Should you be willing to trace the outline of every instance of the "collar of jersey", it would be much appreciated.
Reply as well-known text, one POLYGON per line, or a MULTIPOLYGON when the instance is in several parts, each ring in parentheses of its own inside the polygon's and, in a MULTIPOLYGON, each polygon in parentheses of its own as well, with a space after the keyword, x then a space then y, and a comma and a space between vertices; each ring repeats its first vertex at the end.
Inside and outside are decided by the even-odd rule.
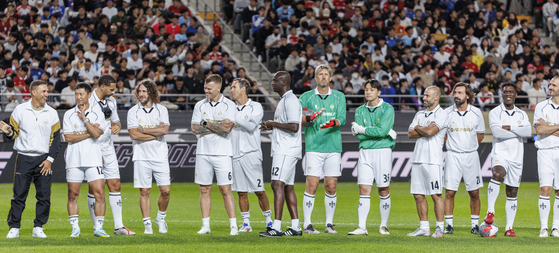
MULTIPOLYGON (((457 107, 455 103, 453 106, 453 111, 455 111, 460 112, 457 107)), ((471 110, 471 106, 469 103, 466 110, 466 112, 469 112, 471 110)))
POLYGON ((214 105, 208 97, 207 99, 208 103, 213 107, 222 102, 223 102, 224 97, 223 94, 220 93, 220 97, 221 96, 217 103, 214 105))
POLYGON ((26 107, 28 110, 37 111, 35 112, 40 112, 44 110, 45 109, 46 109, 47 104, 45 104, 41 110, 35 110, 31 104, 31 100, 32 102, 31 98, 28 102, 24 102, 27 103, 26 107))
POLYGON ((377 108, 381 106, 384 102, 382 98, 379 98, 379 102, 376 106, 372 107, 369 106, 367 102, 366 104, 366 108, 377 108))
POLYGON ((280 99, 284 98, 287 94, 291 92, 292 93, 294 92, 292 90, 288 90, 288 91, 284 93, 284 94, 280 99))
POLYGON ((550 97, 548 100, 548 104, 552 106, 553 109, 557 110, 559 109, 559 105, 556 106, 552 101, 550 97))
POLYGON ((429 111, 427 107, 425 110, 425 114, 430 115, 430 114, 435 112, 439 110, 440 109, 440 105, 438 105, 433 111, 429 111))
POLYGON ((315 87, 315 94, 318 95, 331 95, 332 93, 331 89, 329 88, 331 87, 328 87, 328 91, 327 94, 320 94, 318 90, 318 85, 316 89, 315 87))
MULTIPOLYGON (((505 106, 504 107, 504 103, 500 103, 502 104, 500 106, 503 111, 508 111, 510 110, 507 110, 505 106)), ((517 107, 514 105, 513 109, 510 111, 515 112, 517 111, 517 107)))

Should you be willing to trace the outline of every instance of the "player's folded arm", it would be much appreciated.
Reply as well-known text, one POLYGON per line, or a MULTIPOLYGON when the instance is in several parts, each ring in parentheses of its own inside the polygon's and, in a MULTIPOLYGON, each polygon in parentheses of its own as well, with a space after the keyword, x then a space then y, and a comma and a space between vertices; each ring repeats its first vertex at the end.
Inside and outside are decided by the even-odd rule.
POLYGON ((552 125, 544 124, 546 125, 540 124, 536 121, 534 126, 536 131, 536 134, 541 135, 550 135, 555 133, 559 131, 559 125, 552 125))
POLYGON ((167 134, 169 129, 169 125, 165 124, 165 125, 153 128, 144 128, 144 133, 148 135, 151 135, 155 137, 159 137, 167 134))
POLYGON ((155 137, 151 135, 142 133, 138 128, 131 128, 127 131, 129 131, 130 137, 132 140, 145 141, 153 140, 157 137, 155 137))
POLYGON ((531 127, 528 123, 528 125, 516 126, 511 126, 511 128, 510 132, 511 132, 519 137, 531 137, 532 131, 531 132, 531 127))
POLYGON ((516 134, 502 128, 502 126, 495 124, 490 127, 490 128, 492 132, 493 136, 499 139, 503 140, 515 138, 519 137, 516 134))

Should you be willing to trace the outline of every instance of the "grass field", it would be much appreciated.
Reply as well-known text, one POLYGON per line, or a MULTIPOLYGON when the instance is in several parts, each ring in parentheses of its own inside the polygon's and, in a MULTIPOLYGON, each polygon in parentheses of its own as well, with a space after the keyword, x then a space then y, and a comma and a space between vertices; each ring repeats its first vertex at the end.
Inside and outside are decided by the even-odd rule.
MULTIPOLYGON (((8 231, 8 225, 0 227, 0 252, 20 252, 33 250, 43 252, 63 252, 72 251, 87 252, 114 251, 159 252, 176 252, 193 251, 215 252, 219 251, 234 252, 270 252, 308 251, 313 252, 339 252, 343 250, 355 252, 384 251, 382 252, 405 251, 431 252, 443 250, 452 252, 473 251, 512 252, 523 251, 541 252, 558 250, 559 238, 539 238, 539 215, 537 207, 539 191, 537 183, 523 183, 519 189, 518 204, 518 211, 515 224, 515 231, 520 238, 503 237, 505 220, 504 205, 504 188, 497 203, 496 223, 501 229, 497 238, 482 238, 469 233, 470 216, 468 195, 462 185, 456 197, 456 206, 454 215, 455 233, 441 238, 410 238, 405 235, 414 231, 419 225, 413 198, 409 191, 409 183, 392 183, 391 188, 392 207, 388 227, 392 235, 384 236, 378 235, 379 216, 377 195, 371 198, 371 210, 367 223, 369 232, 369 236, 348 236, 347 232, 354 230, 357 226, 358 186, 354 183, 341 183, 338 187, 338 201, 335 219, 337 234, 303 235, 303 237, 261 238, 256 233, 264 230, 264 219, 258 206, 256 195, 250 195, 252 225, 254 232, 233 237, 229 235, 229 223, 217 186, 212 189, 211 235, 196 235, 201 225, 201 217, 198 199, 199 193, 198 186, 192 183, 173 183, 171 190, 171 201, 167 212, 168 234, 158 234, 154 225, 154 235, 143 235, 144 228, 138 202, 140 192, 128 183, 123 185, 124 225, 136 232, 138 236, 112 236, 108 238, 100 238, 94 237, 86 200, 87 188, 83 186, 79 201, 80 207, 80 225, 83 235, 79 238, 69 238, 71 230, 66 207, 67 195, 67 184, 53 184, 52 202, 50 220, 44 227, 48 239, 39 239, 31 237, 35 209, 34 186, 30 191, 27 207, 23 215, 22 227, 19 238, 9 240, 4 237, 8 231)), ((313 222, 318 229, 323 230, 325 217, 323 199, 324 189, 319 189, 313 216, 313 222)), ((0 214, 7 216, 10 206, 12 184, 0 184, 0 214)), ((104 229, 112 235, 113 226, 111 210, 108 203, 104 229)), ((304 184, 298 183, 295 187, 299 199, 299 213, 302 225, 303 218, 301 206, 304 184)), ((155 188, 152 192, 152 221, 155 217, 157 211, 156 202, 158 192, 155 188)), ((486 211, 487 191, 484 187, 481 191, 482 201, 482 218, 486 211)), ((432 202, 429 198, 431 229, 433 233, 435 219, 432 210, 432 202)), ((290 219, 285 209, 283 219, 284 223, 283 228, 290 225, 290 219)), ((268 183, 267 190, 271 202, 274 198, 268 183)), ((239 210, 237 206, 238 223, 242 222, 239 210)))

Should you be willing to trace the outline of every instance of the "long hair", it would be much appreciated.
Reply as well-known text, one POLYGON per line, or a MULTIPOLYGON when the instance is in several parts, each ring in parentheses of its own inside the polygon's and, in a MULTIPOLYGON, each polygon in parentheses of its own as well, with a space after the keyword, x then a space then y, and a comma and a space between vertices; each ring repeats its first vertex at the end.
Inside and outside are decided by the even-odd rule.
POLYGON ((474 104, 475 99, 475 95, 470 85, 463 82, 458 82, 453 88, 453 89, 451 93, 453 96, 457 87, 464 87, 466 91, 465 91, 467 96, 469 97, 467 101, 469 105, 470 104, 474 104))
POLYGON ((139 101, 139 87, 142 86, 146 87, 150 101, 153 103, 159 103, 160 99, 159 95, 159 90, 157 89, 157 85, 152 80, 146 79, 142 81, 141 81, 135 89, 135 93, 134 91, 136 101, 139 101))

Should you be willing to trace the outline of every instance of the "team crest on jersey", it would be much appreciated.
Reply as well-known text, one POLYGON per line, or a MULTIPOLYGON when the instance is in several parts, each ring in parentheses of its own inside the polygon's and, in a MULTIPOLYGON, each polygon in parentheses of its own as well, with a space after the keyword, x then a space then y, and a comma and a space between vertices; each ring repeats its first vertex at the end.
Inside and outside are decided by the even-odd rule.
POLYGON ((249 120, 248 119, 248 115, 245 115, 245 119, 249 120))
POLYGON ((78 128, 77 124, 74 124, 74 128, 78 128))
POLYGON ((378 125, 380 122, 380 118, 377 118, 376 121, 378 125))
POLYGON ((318 105, 315 105, 315 108, 318 109, 318 105))
POLYGON ((219 112, 218 115, 221 116, 222 116, 222 112, 219 112))
POLYGON ((155 121, 158 121, 158 118, 155 118, 155 121))
POLYGON ((335 107, 332 103, 330 106, 331 111, 332 109, 333 111, 335 107))
POLYGON ((455 123, 453 120, 452 124, 454 125, 455 123))
POLYGON ((521 124, 521 121, 518 121, 518 124, 521 124))
POLYGON ((308 170, 311 170, 311 167, 309 165, 308 170))
POLYGON ((46 125, 48 124, 48 122, 45 118, 45 120, 43 120, 43 124, 46 125))
POLYGON ((203 112, 204 115, 206 115, 206 112, 203 112))
POLYGON ((142 121, 141 117, 139 120, 140 124, 142 121))

